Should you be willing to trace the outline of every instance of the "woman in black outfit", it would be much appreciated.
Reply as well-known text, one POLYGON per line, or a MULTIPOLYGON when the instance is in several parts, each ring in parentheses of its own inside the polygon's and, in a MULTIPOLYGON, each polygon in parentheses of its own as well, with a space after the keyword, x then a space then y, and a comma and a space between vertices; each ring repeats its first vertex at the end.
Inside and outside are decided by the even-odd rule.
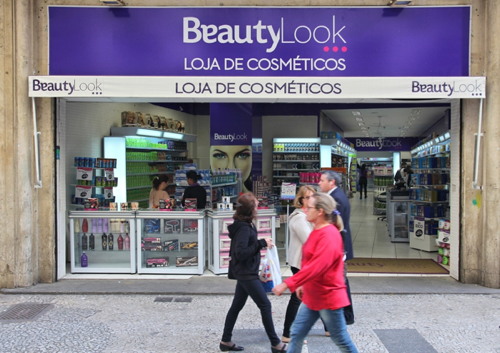
POLYGON ((197 174, 195 170, 189 170, 186 174, 188 185, 185 190, 181 202, 183 207, 185 204, 185 198, 197 198, 197 209, 204 209, 206 205, 207 198, 207 194, 205 188, 197 183, 201 177, 197 174))
POLYGON ((272 353, 286 352, 286 346, 277 335, 273 324, 271 303, 261 283, 258 275, 261 258, 260 252, 261 248, 270 248, 274 245, 271 238, 258 239, 256 229, 252 222, 256 218, 258 202, 253 193, 246 193, 239 196, 235 213, 233 217, 234 223, 228 226, 229 236, 231 240, 230 251, 231 258, 228 271, 228 278, 237 280, 235 292, 232 304, 226 316, 223 334, 220 346, 220 351, 242 351, 244 348, 232 342, 232 333, 238 316, 245 304, 249 295, 260 310, 263 324, 271 344, 272 353))

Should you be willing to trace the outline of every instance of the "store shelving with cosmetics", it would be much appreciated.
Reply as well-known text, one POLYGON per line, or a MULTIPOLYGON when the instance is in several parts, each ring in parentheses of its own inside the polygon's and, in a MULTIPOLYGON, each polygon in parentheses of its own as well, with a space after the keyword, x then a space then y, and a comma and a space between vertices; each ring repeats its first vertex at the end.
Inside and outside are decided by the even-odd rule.
POLYGON ((113 188, 118 187, 118 178, 115 177, 114 172, 117 161, 114 159, 110 159, 87 157, 74 157, 74 166, 76 170, 76 184, 74 184, 75 190, 74 196, 71 203, 77 205, 82 205, 86 208, 98 209, 100 207, 109 207, 109 203, 114 201, 114 197, 113 188))
POLYGON ((273 138, 273 178, 272 185, 274 192, 278 193, 282 183, 294 183, 299 185, 301 176, 300 173, 316 173, 320 170, 319 145, 319 138, 273 138))
MULTIPOLYGON (((152 179, 156 176, 164 174, 168 175, 172 183, 174 179, 175 170, 180 169, 188 160, 187 142, 183 141, 167 139, 162 137, 142 136, 113 136, 104 138, 104 153, 107 158, 113 158, 117 159, 117 163, 116 172, 120 180, 123 180, 116 193, 118 202, 138 202, 141 208, 148 208, 149 193, 152 186, 152 179)), ((125 128, 115 128, 118 129, 127 129, 125 128)))
POLYGON ((411 151, 412 155, 411 168, 411 179, 410 198, 412 202, 410 209, 410 247, 427 251, 438 251, 438 245, 436 242, 438 235, 439 224, 441 220, 449 219, 449 190, 450 168, 450 133, 448 132, 428 140, 421 143, 411 151))

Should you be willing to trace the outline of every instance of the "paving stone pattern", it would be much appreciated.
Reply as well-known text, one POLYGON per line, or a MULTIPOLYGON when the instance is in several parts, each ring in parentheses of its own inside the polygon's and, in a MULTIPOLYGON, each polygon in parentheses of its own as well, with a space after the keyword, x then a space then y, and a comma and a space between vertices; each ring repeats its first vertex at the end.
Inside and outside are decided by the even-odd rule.
MULTIPOLYGON (((45 310, 33 320, 10 322, 0 322, 0 353, 37 353, 42 352, 59 353, 192 353, 219 352, 218 345, 226 312, 230 305, 232 297, 225 295, 193 295, 186 303, 179 300, 157 301, 158 295, 0 295, 0 314, 17 304, 28 303, 52 304, 50 310, 45 310)), ((396 353, 397 345, 420 347, 418 353, 428 353, 422 350, 428 348, 429 352, 450 353, 500 353, 500 295, 493 294, 483 295, 458 294, 452 295, 426 294, 412 295, 353 295, 356 323, 348 328, 360 352, 375 353, 396 353), (418 343, 408 344, 408 338, 418 343)), ((233 338, 236 343, 245 346, 245 353, 270 353, 270 344, 263 330, 259 313, 254 303, 249 299, 238 320, 233 338)), ((302 353, 322 353, 339 352, 325 335, 321 324, 316 324, 302 353)), ((289 295, 280 297, 270 296, 277 332, 280 336, 289 295)))

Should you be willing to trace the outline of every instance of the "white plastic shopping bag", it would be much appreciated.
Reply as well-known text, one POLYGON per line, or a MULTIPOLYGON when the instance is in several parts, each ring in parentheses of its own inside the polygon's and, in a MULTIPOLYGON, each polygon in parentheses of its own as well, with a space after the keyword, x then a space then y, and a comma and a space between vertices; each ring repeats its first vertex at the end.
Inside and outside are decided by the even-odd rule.
POLYGON ((282 279, 278 254, 276 246, 271 247, 273 248, 267 249, 265 257, 261 261, 261 265, 259 275, 261 281, 263 285, 266 292, 271 292, 273 287, 282 283, 282 279))

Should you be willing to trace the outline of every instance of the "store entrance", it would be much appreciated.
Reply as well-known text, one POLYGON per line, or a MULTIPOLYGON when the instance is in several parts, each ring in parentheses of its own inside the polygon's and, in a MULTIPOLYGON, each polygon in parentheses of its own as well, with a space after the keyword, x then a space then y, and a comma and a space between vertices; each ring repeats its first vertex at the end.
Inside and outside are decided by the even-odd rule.
MULTIPOLYGON (((355 259, 350 261, 354 272, 400 274, 416 273, 423 274, 447 274, 450 268, 451 245, 448 237, 437 235, 449 233, 449 224, 454 221, 450 199, 459 199, 457 191, 450 191, 450 179, 458 182, 459 160, 458 153, 460 116, 457 105, 449 101, 438 102, 384 103, 357 104, 349 106, 339 105, 339 109, 323 109, 318 118, 320 133, 331 129, 341 132, 342 137, 353 143, 356 150, 356 140, 361 140, 357 147, 371 144, 372 148, 358 148, 346 169, 347 174, 344 179, 350 180, 350 185, 344 186, 346 194, 350 196, 351 214, 350 222, 355 259), (356 167, 364 165, 368 171, 367 192, 361 194, 358 181, 359 171, 356 167), (395 175, 405 164, 410 169, 405 184, 396 186, 395 175), (393 140, 414 138, 412 144, 401 150, 393 140), (395 148, 382 148, 385 140, 392 144, 395 148)), ((332 159, 342 160, 347 164, 347 158, 332 153, 332 159)), ((291 137, 296 131, 290 126, 290 135, 280 133, 279 137, 291 137)), ((273 117, 265 116, 263 125, 265 131, 271 124, 264 121, 273 117)), ((283 232, 282 239, 286 239, 286 228, 277 233, 283 232)), ((295 135, 305 137, 310 135, 295 135)))
MULTIPOLYGON (((383 139, 387 137, 417 137, 418 141, 430 136, 438 138, 449 133, 448 163, 440 167, 417 168, 415 175, 422 175, 419 185, 431 174, 449 174, 447 182, 439 186, 447 191, 448 209, 438 214, 428 215, 434 208, 424 207, 423 229, 445 217, 450 223, 450 239, 458 239, 458 224, 459 187, 449 188, 449 184, 459 185, 458 172, 460 168, 459 150, 460 122, 459 101, 440 100, 429 102, 418 101, 351 104, 328 103, 322 104, 256 104, 254 134, 261 146, 254 150, 254 161, 259 163, 260 174, 270 181, 274 179, 273 150, 273 139, 282 137, 289 138, 317 138, 323 131, 338 131, 346 139, 359 137, 383 139), (440 110, 432 116, 423 112, 429 108, 440 110), (364 117, 365 131, 359 123, 359 117, 364 117), (390 109, 393 115, 386 119, 390 109)), ((109 136, 109 127, 120 125, 120 113, 124 111, 147 111, 154 115, 178 114, 180 120, 185 121, 187 130, 198 136, 198 140, 188 145, 188 156, 203 169, 210 168, 206 136, 210 128, 210 115, 206 104, 184 104, 153 105, 146 103, 111 102, 107 103, 73 102, 62 99, 59 103, 65 115, 58 116, 64 129, 58 130, 59 145, 66 146, 61 156, 66 166, 58 171, 62 205, 70 202, 74 187, 67 180, 74 180, 73 156, 90 155, 100 156, 105 154, 100 150, 103 137, 109 136)), ((350 160, 349 171, 356 171, 356 164, 366 164, 370 170, 367 196, 360 199, 356 178, 350 183, 351 226, 355 257, 360 263, 362 259, 371 259, 360 264, 365 272, 371 272, 366 263, 374 263, 373 259, 438 259, 439 254, 436 248, 421 249, 422 246, 411 247, 409 241, 393 241, 390 236, 390 220, 386 212, 381 212, 383 200, 388 205, 387 197, 381 197, 382 191, 392 185, 393 175, 403 162, 418 163, 418 150, 413 155, 411 146, 403 151, 357 151, 355 158, 350 160)), ((58 243, 60 251, 58 273, 62 277, 67 271, 65 265, 69 251, 63 252, 67 244, 67 236, 64 231, 66 219, 62 216, 58 221, 61 232, 58 243)), ((410 230, 411 213, 421 212, 425 199, 421 195, 428 194, 430 189, 427 185, 418 192, 419 203, 402 211, 398 208, 399 216, 405 212, 408 238, 410 230)), ((285 216, 276 232, 281 258, 286 262, 286 217, 285 216)), ((458 244, 449 243, 449 268, 458 270, 458 244)), ((436 239, 436 226, 429 232, 436 239)), ((279 213, 284 216, 286 207, 281 206, 279 213)), ((425 273, 418 266, 413 273, 425 273)), ((67 210, 61 208, 58 214, 65 215, 67 210)), ((298 170, 285 171, 292 174, 298 170)))

